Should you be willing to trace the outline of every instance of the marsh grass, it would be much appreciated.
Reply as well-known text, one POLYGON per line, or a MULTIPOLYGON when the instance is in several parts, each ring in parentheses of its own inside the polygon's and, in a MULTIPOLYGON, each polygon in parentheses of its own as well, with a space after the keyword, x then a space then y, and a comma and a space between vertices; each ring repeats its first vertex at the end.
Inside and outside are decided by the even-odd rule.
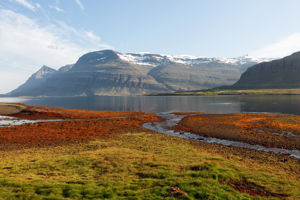
POLYGON ((300 184, 296 177, 291 176, 287 171, 274 165, 267 165, 259 162, 252 165, 247 164, 252 161, 243 160, 237 156, 227 159, 222 155, 209 152, 204 149, 200 150, 196 144, 181 139, 159 134, 157 133, 134 133, 120 134, 113 138, 90 141, 86 143, 54 147, 36 148, 30 148, 22 150, 6 151, 0 152, 1 159, 0 166, 0 199, 264 199, 265 197, 254 196, 236 191, 226 183, 235 180, 246 179, 274 193, 287 194, 289 199, 296 199, 300 197, 300 184), (171 196, 169 192, 170 187, 178 187, 188 195, 171 196))
POLYGON ((0 101, 0 115, 14 114, 19 112, 27 107, 25 104, 17 103, 1 103, 0 101))
POLYGON ((297 89, 246 89, 248 90, 244 89, 238 90, 239 89, 234 90, 214 89, 203 90, 191 91, 186 91, 170 93, 163 93, 149 94, 147 95, 154 96, 173 95, 300 95, 300 88, 295 88, 297 89))

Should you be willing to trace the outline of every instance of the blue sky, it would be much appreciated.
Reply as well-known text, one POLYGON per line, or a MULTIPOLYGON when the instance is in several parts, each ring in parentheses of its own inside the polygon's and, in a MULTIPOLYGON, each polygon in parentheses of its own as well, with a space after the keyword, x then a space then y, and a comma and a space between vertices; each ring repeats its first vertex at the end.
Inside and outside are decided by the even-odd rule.
POLYGON ((102 49, 114 49, 121 52, 150 52, 177 55, 190 55, 214 57, 236 57, 248 54, 255 57, 270 57, 275 58, 285 56, 300 49, 300 0, 179 0, 42 0, 0 0, 0 93, 7 92, 22 83, 34 72, 44 64, 57 69, 62 65, 76 62, 79 56, 87 52, 102 49))

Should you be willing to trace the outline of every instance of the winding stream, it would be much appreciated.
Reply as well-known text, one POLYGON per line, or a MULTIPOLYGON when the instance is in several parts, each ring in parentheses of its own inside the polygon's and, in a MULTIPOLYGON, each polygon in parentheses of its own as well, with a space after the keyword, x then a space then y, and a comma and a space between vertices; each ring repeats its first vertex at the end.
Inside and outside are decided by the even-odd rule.
MULTIPOLYGON (((186 139, 199 141, 209 143, 214 143, 221 144, 227 146, 239 147, 244 148, 267 152, 272 152, 280 154, 286 154, 290 156, 295 158, 300 159, 300 150, 292 150, 277 148, 271 148, 265 147, 261 145, 252 145, 247 143, 216 138, 210 137, 206 137, 193 134, 189 132, 185 132, 181 131, 179 132, 172 130, 168 130, 172 127, 178 124, 186 115, 176 115, 172 113, 166 112, 161 113, 152 116, 157 116, 162 118, 165 120, 161 122, 148 122, 142 125, 144 128, 164 134, 186 139)), ((89 121, 94 120, 117 119, 135 117, 139 117, 150 116, 152 115, 139 115, 137 116, 110 117, 104 118, 80 119, 58 119, 36 120, 20 120, 14 117, 0 116, 0 127, 14 126, 19 125, 31 123, 31 124, 36 123, 54 122, 69 121, 89 121)))
POLYGON ((144 123, 143 127, 157 132, 169 135, 186 139, 199 141, 209 143, 214 143, 221 144, 227 146, 231 146, 245 148, 250 149, 267 152, 271 152, 283 154, 286 154, 290 156, 295 158, 300 159, 300 151, 298 150, 292 150, 277 148, 271 148, 265 147, 261 145, 252 145, 247 143, 216 138, 210 137, 206 137, 197 135, 182 131, 178 132, 173 130, 169 130, 169 128, 178 124, 185 116, 183 115, 177 115, 170 113, 160 113, 156 116, 159 116, 166 120, 165 121, 159 122, 154 122, 144 123))
POLYGON ((111 117, 94 118, 80 119, 53 119, 37 120, 33 120, 19 119, 14 117, 0 116, 0 127, 15 126, 25 124, 43 123, 50 122, 61 122, 80 121, 86 121, 101 120, 114 119, 118 119, 134 117, 139 117, 154 116, 152 115, 132 115, 134 116, 129 116, 111 117))

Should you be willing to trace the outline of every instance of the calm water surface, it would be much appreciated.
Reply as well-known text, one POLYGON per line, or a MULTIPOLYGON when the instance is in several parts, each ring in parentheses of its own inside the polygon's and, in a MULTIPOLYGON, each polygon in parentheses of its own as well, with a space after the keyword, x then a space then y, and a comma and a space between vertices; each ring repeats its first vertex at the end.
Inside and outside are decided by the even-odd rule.
POLYGON ((59 97, 37 98, 0 98, 0 102, 20 102, 35 106, 51 106, 78 109, 95 110, 106 110, 153 112, 188 112, 197 111, 211 113, 228 113, 251 112, 261 112, 284 113, 300 115, 300 95, 268 95, 266 96, 128 96, 122 97, 118 96, 111 97, 107 96, 95 97, 59 97))

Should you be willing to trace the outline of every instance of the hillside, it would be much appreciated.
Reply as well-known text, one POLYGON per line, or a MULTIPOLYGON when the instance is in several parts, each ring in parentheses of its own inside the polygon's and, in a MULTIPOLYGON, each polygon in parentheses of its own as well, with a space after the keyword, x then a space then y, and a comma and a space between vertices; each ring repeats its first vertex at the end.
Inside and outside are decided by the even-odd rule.
POLYGON ((82 96, 105 95, 139 95, 149 93, 160 93, 212 88, 224 85, 229 85, 237 81, 241 74, 244 70, 261 61, 246 57, 241 57, 233 59, 227 59, 209 58, 190 56, 174 56, 146 53, 134 53, 124 54, 111 50, 103 50, 85 54, 79 58, 75 64, 64 66, 57 70, 44 66, 37 72, 30 77, 24 84, 7 94, 5 96, 82 96))
POLYGON ((280 89, 291 88, 300 88, 300 51, 291 55, 281 59, 268 62, 264 62, 253 66, 249 68, 242 74, 240 79, 234 84, 228 88, 233 89, 266 89, 270 88, 275 89, 282 88, 280 89))
POLYGON ((297 52, 281 59, 275 60, 268 62, 263 62, 250 67, 243 73, 238 81, 232 85, 226 86, 222 86, 211 89, 205 90, 199 90, 181 91, 169 93, 153 93, 148 95, 300 95, 300 52, 297 52))

